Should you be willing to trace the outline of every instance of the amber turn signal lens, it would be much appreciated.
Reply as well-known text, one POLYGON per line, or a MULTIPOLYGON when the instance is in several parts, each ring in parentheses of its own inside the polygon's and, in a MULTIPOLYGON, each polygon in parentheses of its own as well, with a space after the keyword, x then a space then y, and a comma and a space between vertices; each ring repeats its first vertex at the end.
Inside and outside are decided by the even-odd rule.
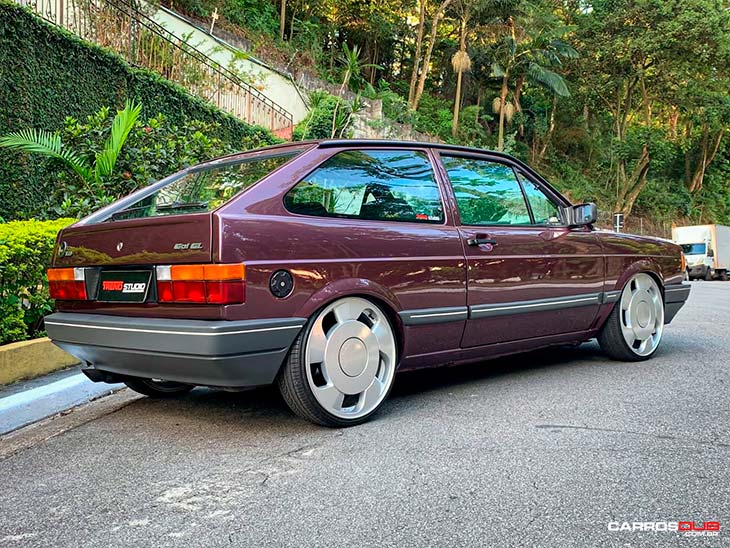
POLYGON ((681 270, 683 271, 686 269, 687 265, 687 263, 685 255, 683 252, 680 252, 681 260, 681 270))

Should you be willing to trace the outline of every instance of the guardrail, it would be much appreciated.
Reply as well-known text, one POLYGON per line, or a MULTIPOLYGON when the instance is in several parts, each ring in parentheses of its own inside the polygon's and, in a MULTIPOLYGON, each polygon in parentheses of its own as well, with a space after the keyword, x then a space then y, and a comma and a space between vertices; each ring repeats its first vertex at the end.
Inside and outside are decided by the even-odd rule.
POLYGON ((293 126, 292 115, 252 86, 244 81, 233 71, 225 67, 183 39, 174 35, 154 20, 141 9, 125 0, 19 0, 20 4, 30 8, 42 18, 71 32, 82 38, 113 50, 135 65, 146 67, 179 84, 192 93, 247 122, 265 127, 281 138, 291 139, 293 126))

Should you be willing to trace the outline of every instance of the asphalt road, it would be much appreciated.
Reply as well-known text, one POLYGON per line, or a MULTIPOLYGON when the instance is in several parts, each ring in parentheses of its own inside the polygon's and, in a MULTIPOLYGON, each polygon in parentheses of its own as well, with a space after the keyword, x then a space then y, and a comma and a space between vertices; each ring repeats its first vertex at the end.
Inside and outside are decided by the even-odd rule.
MULTIPOLYGON (((236 394, 199 390, 177 401, 133 400, 125 390, 104 400, 125 399, 119 409, 100 399, 83 412, 109 408, 88 422, 35 438, 30 446, 0 459, 0 546, 78 547, 83 546, 338 546, 553 546, 729 546, 730 538, 730 282, 696 282, 688 304, 667 329, 661 350, 650 362, 630 364, 608 361, 593 342, 577 348, 549 350, 476 365, 399 375, 393 395, 375 421, 345 431, 319 428, 293 417, 271 389, 236 394), (719 537, 608 530, 608 522, 685 521, 721 521, 719 537)), ((75 412, 46 426, 52 429, 74 418, 75 412)), ((35 431, 31 427, 13 435, 14 441, 35 431)))

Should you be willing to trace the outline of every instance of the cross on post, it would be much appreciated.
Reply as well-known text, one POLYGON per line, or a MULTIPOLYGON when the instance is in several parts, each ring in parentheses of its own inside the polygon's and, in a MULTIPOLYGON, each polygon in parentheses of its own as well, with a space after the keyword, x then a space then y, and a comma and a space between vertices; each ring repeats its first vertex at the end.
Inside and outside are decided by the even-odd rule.
POLYGON ((213 12, 211 15, 211 22, 209 34, 211 34, 212 35, 215 23, 219 17, 219 15, 217 11, 217 7, 215 7, 213 12))

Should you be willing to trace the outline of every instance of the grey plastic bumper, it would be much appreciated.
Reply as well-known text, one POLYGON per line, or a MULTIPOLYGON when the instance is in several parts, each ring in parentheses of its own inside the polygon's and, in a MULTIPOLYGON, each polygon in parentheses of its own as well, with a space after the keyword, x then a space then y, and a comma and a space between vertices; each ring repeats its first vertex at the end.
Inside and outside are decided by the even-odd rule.
POLYGON ((273 382, 290 346, 307 320, 303 318, 289 318, 237 321, 214 321, 146 318, 74 313, 56 313, 45 318, 46 329, 53 342, 82 361, 90 373, 95 371, 148 378, 155 378, 206 386, 239 387, 265 385, 273 382))
POLYGON ((675 284, 666 286, 664 291, 665 309, 665 324, 669 324, 685 303, 689 296, 691 288, 690 284, 683 283, 681 284, 675 284))

